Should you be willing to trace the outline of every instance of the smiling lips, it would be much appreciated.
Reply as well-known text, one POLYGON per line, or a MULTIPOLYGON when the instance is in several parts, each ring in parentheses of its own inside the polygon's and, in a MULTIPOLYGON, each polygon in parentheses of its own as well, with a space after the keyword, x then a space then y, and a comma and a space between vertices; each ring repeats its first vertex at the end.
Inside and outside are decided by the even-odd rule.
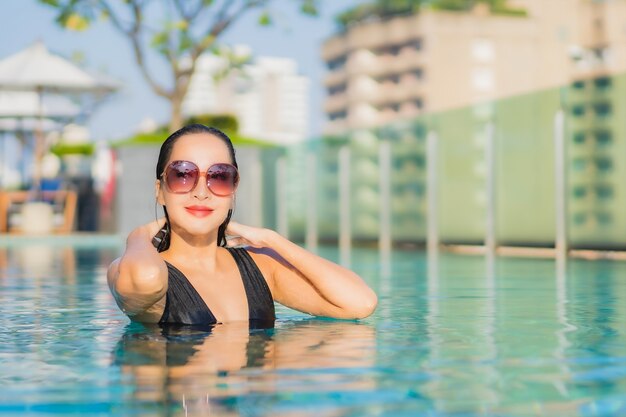
POLYGON ((192 215, 196 217, 205 217, 210 215, 213 211, 214 210, 210 208, 205 206, 199 206, 193 205, 195 206, 189 206, 185 207, 186 211, 192 215))

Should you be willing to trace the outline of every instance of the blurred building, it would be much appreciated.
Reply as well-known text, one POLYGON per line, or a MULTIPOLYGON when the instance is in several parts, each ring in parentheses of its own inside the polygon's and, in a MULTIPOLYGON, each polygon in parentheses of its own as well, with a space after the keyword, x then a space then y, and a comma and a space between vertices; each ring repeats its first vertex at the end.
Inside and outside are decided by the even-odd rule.
POLYGON ((298 75, 296 62, 286 58, 260 57, 239 69, 234 70, 223 76, 229 64, 227 60, 216 55, 206 54, 201 56, 191 80, 189 89, 183 104, 183 112, 186 116, 206 114, 234 114, 239 120, 239 131, 241 135, 280 144, 290 144, 304 140, 309 134, 308 104, 309 84, 308 78, 298 75))
POLYGON ((589 0, 511 0, 506 4, 514 11, 523 13, 492 13, 487 5, 479 3, 469 12, 424 9, 419 14, 366 21, 348 25, 345 31, 327 39, 322 48, 322 56, 329 70, 325 80, 327 95, 325 106, 328 121, 324 131, 329 134, 341 133, 351 129, 377 126, 397 120, 411 118, 425 112, 433 113, 496 99, 575 83, 581 90, 587 82, 595 82, 605 88, 603 77, 626 70, 626 33, 624 29, 626 1, 620 0, 595 1, 589 0))
MULTIPOLYGON (((390 177, 392 234, 398 242, 424 236, 426 212, 426 132, 437 133, 440 183, 437 190, 439 229, 441 242, 481 243, 485 235, 487 173, 486 140, 489 123, 494 126, 497 143, 497 241, 502 244, 551 246, 554 235, 554 120, 560 110, 565 115, 566 185, 568 236, 573 247, 616 247, 626 230, 624 181, 626 177, 626 134, 624 96, 626 85, 626 0, 510 0, 491 9, 481 2, 466 12, 445 10, 435 0, 419 13, 383 18, 374 14, 351 20, 322 46, 322 56, 328 66, 325 133, 350 140, 328 141, 327 147, 348 144, 351 151, 351 175, 352 233, 355 238, 376 238, 381 232, 382 179, 376 175, 381 169, 380 145, 383 139, 392 146, 390 177)), ((323 160, 322 174, 328 172, 327 201, 338 196, 335 174, 338 168, 336 151, 323 160)), ((333 213, 323 208, 319 216, 330 237, 338 225, 325 220, 334 218, 333 213)))

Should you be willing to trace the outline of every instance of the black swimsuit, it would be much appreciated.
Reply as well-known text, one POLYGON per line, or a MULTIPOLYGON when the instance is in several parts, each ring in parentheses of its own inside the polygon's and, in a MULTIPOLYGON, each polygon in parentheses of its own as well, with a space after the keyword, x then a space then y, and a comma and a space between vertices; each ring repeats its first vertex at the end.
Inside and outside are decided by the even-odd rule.
MULTIPOLYGON (((202 298, 183 273, 171 264, 166 262, 168 269, 168 285, 165 308, 159 324, 208 325, 217 324, 217 320, 202 298)), ((274 302, 268 286, 257 265, 245 249, 241 248, 227 248, 237 264, 245 288, 249 309, 249 319, 251 326, 272 327, 275 319, 274 302)))

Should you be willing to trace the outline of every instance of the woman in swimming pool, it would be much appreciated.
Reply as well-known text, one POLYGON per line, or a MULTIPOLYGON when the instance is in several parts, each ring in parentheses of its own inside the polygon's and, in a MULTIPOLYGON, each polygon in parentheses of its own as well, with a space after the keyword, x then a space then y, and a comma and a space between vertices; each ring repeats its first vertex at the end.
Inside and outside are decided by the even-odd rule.
POLYGON ((194 123, 171 134, 162 144, 156 169, 155 191, 157 201, 164 207, 165 219, 138 227, 128 235, 125 253, 110 265, 107 276, 110 289, 119 306, 132 320, 147 323, 201 325, 241 321, 249 321, 251 325, 272 326, 274 321, 274 300, 288 307, 313 315, 347 319, 364 318, 373 312, 377 303, 377 296, 355 273, 305 250, 272 230, 247 226, 230 221, 239 178, 233 145, 224 132, 194 123), (227 241, 226 234, 234 237, 227 241))

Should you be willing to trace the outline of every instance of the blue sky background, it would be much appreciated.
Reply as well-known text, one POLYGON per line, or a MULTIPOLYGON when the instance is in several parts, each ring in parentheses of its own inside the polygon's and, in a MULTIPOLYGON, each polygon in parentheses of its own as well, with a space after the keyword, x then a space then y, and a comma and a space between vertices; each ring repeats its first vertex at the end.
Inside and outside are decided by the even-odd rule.
MULTIPOLYGON (((40 4, 35 0, 0 0, 0 11, 3 17, 0 27, 0 60, 21 50, 41 39, 51 51, 69 57, 78 52, 83 54, 88 68, 102 71, 123 82, 123 89, 96 111, 89 123, 94 140, 118 139, 131 134, 142 120, 149 117, 163 123, 167 121, 169 113, 167 101, 155 95, 143 79, 137 68, 128 42, 107 23, 97 23, 85 32, 71 32, 60 29, 54 22, 54 10, 40 4)), ((311 79, 310 118, 311 136, 319 135, 323 124, 322 101, 325 93, 322 82, 325 71, 321 56, 320 43, 335 31, 333 16, 350 6, 361 2, 357 0, 321 0, 320 16, 312 18, 301 15, 295 3, 288 0, 274 0, 271 9, 276 17, 272 27, 260 27, 257 23, 259 11, 254 11, 231 26, 221 39, 222 44, 248 44, 255 55, 288 57, 297 61, 300 73, 311 79)), ((151 64, 163 79, 167 79, 167 68, 160 60, 151 60, 151 64)))

